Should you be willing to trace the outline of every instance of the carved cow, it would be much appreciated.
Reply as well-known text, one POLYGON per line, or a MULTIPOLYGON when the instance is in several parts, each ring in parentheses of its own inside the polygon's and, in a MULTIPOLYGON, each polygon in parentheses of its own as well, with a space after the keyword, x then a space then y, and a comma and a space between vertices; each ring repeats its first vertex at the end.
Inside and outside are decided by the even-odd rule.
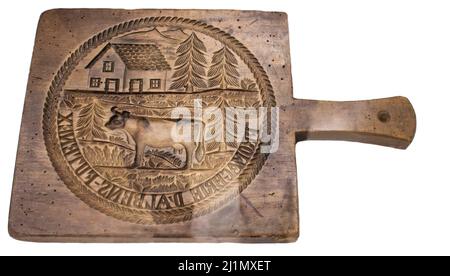
POLYGON ((182 127, 190 128, 193 124, 193 120, 172 120, 157 118, 152 118, 133 115, 127 111, 118 112, 117 107, 112 107, 111 110, 113 114, 105 125, 109 130, 123 129, 131 136, 135 143, 136 151, 135 160, 133 166, 134 168, 143 167, 144 151, 146 146, 157 148, 172 147, 177 144, 185 146, 187 159, 186 162, 188 168, 192 168, 192 165, 200 163, 204 158, 205 151, 204 148, 204 143, 193 141, 175 141, 172 136, 174 129, 178 129, 182 127))

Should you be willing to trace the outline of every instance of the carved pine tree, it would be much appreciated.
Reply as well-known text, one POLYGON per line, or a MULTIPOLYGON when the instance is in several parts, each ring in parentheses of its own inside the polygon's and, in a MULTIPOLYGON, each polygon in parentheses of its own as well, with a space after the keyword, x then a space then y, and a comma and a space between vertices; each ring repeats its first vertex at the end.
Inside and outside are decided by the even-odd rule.
POLYGON ((91 140, 95 138, 102 139, 108 139, 104 131, 103 126, 104 123, 103 120, 105 118, 106 114, 102 105, 96 100, 92 100, 91 102, 86 105, 82 107, 79 113, 79 117, 76 123, 78 136, 87 139, 91 140))
POLYGON ((187 39, 180 44, 177 50, 177 58, 175 62, 175 71, 172 77, 173 79, 170 89, 175 89, 184 88, 186 92, 193 92, 195 88, 199 89, 207 87, 205 80, 206 76, 206 72, 205 70, 207 62, 205 58, 206 48, 203 42, 199 39, 195 33, 192 33, 187 39))
POLYGON ((239 87, 239 74, 237 70, 238 64, 237 60, 232 52, 228 48, 224 46, 224 47, 213 53, 212 64, 208 72, 209 82, 208 80, 209 87, 214 87, 218 86, 224 90, 230 86, 239 87))

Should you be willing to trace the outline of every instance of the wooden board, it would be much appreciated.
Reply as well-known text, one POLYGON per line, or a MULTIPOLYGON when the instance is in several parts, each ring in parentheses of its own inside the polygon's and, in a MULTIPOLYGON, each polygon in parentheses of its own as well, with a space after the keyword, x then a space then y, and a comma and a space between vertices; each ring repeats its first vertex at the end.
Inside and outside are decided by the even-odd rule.
POLYGON ((409 101, 402 97, 356 102, 332 102, 293 99, 287 17, 286 13, 224 10, 69 10, 47 10, 40 18, 31 66, 22 122, 11 203, 9 229, 11 236, 19 240, 49 242, 289 242, 296 241, 299 233, 297 182, 295 158, 295 142, 307 139, 339 139, 406 148, 412 140, 415 132, 415 113, 409 101), (191 140, 174 139, 174 129, 190 133, 191 140))

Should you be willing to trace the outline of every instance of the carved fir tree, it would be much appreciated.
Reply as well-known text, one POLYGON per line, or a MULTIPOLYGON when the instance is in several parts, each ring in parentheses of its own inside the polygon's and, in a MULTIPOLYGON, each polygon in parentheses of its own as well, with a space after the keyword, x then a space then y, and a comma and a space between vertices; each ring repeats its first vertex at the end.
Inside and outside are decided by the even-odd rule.
MULTIPOLYGON (((238 87, 239 85, 239 74, 237 70, 238 64, 237 60, 232 52, 225 46, 213 53, 211 65, 208 71, 208 76, 209 78, 208 83, 209 87, 216 87, 218 86, 222 89, 226 89, 231 86, 238 87)), ((234 142, 228 143, 226 141, 226 134, 223 130, 215 133, 215 136, 220 137, 221 142, 215 141, 207 145, 207 149, 211 151, 218 151, 223 152, 227 150, 226 145, 233 146, 236 144, 234 142)), ((233 121, 226 120, 225 115, 226 115, 225 108, 225 100, 222 96, 218 105, 221 110, 223 115, 222 120, 225 125, 233 121)))
POLYGON ((232 52, 228 48, 224 46, 224 47, 213 53, 212 63, 209 69, 208 73, 209 81, 208 80, 209 87, 214 87, 218 86, 223 89, 225 89, 231 86, 239 87, 239 74, 237 70, 238 64, 237 60, 232 52))
POLYGON ((103 121, 106 115, 102 105, 94 98, 91 102, 82 107, 79 113, 79 117, 77 121, 76 128, 79 137, 86 139, 92 140, 96 138, 99 139, 106 139, 107 137, 104 131, 103 126, 104 122, 103 121))
POLYGON ((197 36, 194 31, 187 39, 180 44, 177 50, 177 58, 175 62, 175 71, 172 77, 173 79, 170 89, 175 89, 184 88, 186 92, 192 92, 196 89, 206 88, 207 86, 205 81, 206 73, 205 69, 207 62, 205 58, 206 48, 204 44, 197 36))

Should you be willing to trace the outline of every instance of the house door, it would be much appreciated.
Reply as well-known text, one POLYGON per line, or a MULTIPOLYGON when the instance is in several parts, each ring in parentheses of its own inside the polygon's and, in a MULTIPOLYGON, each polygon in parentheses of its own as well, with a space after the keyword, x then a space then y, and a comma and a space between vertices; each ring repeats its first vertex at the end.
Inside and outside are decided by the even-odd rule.
POLYGON ((108 92, 117 92, 119 89, 119 79, 111 79, 107 78, 105 82, 105 91, 108 92))
POLYGON ((142 92, 143 88, 143 79, 131 79, 130 82, 129 91, 132 92, 142 92))

